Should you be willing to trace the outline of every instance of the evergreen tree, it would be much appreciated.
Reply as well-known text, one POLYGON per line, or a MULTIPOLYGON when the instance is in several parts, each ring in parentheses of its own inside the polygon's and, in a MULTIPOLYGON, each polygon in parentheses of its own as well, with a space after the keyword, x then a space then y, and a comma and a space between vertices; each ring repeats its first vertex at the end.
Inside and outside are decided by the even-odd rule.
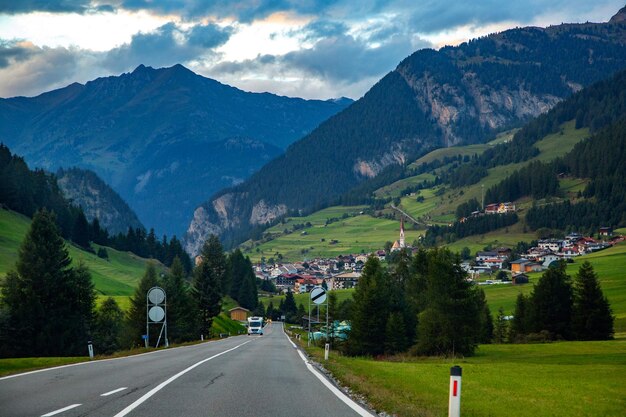
POLYGON ((479 288, 478 293, 478 301, 481 307, 481 330, 479 342, 485 344, 490 344, 494 336, 494 330, 493 319, 483 290, 479 288))
POLYGON ((385 353, 392 354, 403 352, 408 348, 408 341, 406 335, 406 330, 402 312, 396 312, 391 312, 387 321, 385 332, 385 353))
POLYGON ((16 270, 8 273, 3 285, 1 302, 6 315, 7 338, 13 348, 12 354, 16 356, 59 356, 84 354, 85 347, 92 318, 95 295, 90 275, 84 266, 80 265, 75 270, 70 267, 71 260, 53 214, 44 210, 36 213, 30 228, 19 249, 16 270))
MULTIPOLYGON (((127 320, 128 330, 125 335, 128 339, 124 344, 131 347, 143 345, 142 335, 146 334, 146 323, 147 294, 150 289, 160 284, 157 275, 155 265, 151 262, 149 262, 139 284, 130 300, 130 307, 127 313, 127 320)), ((155 331, 151 331, 150 335, 149 346, 155 346, 158 336, 155 331)))
POLYGON ((90 227, 88 222, 81 208, 78 212, 73 226, 72 233, 72 241, 77 245, 83 248, 88 248, 90 239, 90 227))
POLYGON ((230 255, 228 258, 228 288, 225 288, 225 292, 229 293, 232 298, 239 301, 239 294, 246 271, 246 264, 245 259, 240 249, 236 248, 230 255))
POLYGON ((225 272, 225 265, 224 256, 219 242, 213 235, 213 239, 206 240, 201 252, 202 262, 195 268, 193 276, 192 293, 197 306, 199 328, 201 335, 209 336, 213 318, 219 314, 221 310, 221 298, 222 300, 221 286, 225 272))
POLYGON ((237 300, 241 306, 250 310, 254 310, 256 308, 258 301, 258 292, 256 284, 256 279, 249 257, 244 260, 245 268, 237 300))
MULTIPOLYGON (((265 314, 265 317, 267 317, 273 320, 276 320, 276 316, 274 306, 272 301, 270 301, 265 314)), ((262 302, 259 303, 262 305, 262 302)))
POLYGON ((351 329, 347 345, 347 352, 352 355, 377 355, 382 354, 385 348, 385 338, 387 322, 389 315, 389 281, 386 273, 377 257, 370 256, 365 264, 357 287, 353 295, 354 302, 351 319, 351 329))
POLYGON ((259 302, 255 308, 253 310, 253 316, 269 318, 264 314, 266 313, 264 305, 262 302, 259 302))
POLYGON ((229 288, 226 257, 219 239, 216 235, 210 235, 204 245, 201 253, 202 257, 202 263, 204 267, 209 269, 214 276, 218 286, 217 288, 221 295, 228 294, 227 289, 229 288))
POLYGON ((580 267, 574 283, 574 297, 572 313, 572 328, 574 337, 578 340, 603 340, 612 339, 614 331, 613 326, 614 318, 608 300, 604 295, 598 281, 598 278, 591 264, 586 260, 580 267))
POLYGON ((520 292, 517 296, 513 318, 511 321, 509 339, 512 342, 520 341, 524 336, 531 332, 530 301, 529 297, 520 292))
POLYGON ((94 349, 97 354, 111 354, 121 348, 121 338, 124 318, 124 314, 114 299, 109 296, 96 311, 94 322, 93 339, 94 349))
POLYGON ((498 314, 495 321, 494 328, 493 341, 498 344, 505 343, 507 338, 507 321, 505 320, 505 316, 503 307, 499 307, 498 314))
POLYGON ((173 260, 169 273, 165 275, 164 284, 164 289, 166 293, 167 303, 167 314, 168 336, 169 340, 175 342, 181 342, 193 340, 197 337, 195 332, 196 328, 196 309, 193 298, 191 296, 189 287, 185 279, 184 268, 180 259, 177 255, 173 260))
POLYGON ((561 337, 567 339, 571 337, 572 288, 569 277, 566 273, 566 263, 560 262, 558 266, 549 268, 542 276, 537 284, 536 284, 530 297, 531 313, 531 324, 533 332, 539 332, 545 330, 549 332, 551 336, 556 338, 561 337))
POLYGON ((294 296, 290 289, 289 289, 286 295, 282 308, 282 314, 286 316, 286 321, 292 323, 297 322, 299 318, 295 317, 297 309, 294 296))
POLYGON ((425 264, 417 267, 418 275, 423 275, 415 282, 422 282, 424 287, 423 294, 419 299, 424 309, 419 312, 418 321, 417 343, 415 347, 415 353, 429 355, 472 355, 480 338, 482 326, 481 314, 483 310, 480 295, 475 287, 466 280, 466 272, 459 266, 460 260, 458 255, 453 255, 448 249, 433 249, 426 254, 425 264))

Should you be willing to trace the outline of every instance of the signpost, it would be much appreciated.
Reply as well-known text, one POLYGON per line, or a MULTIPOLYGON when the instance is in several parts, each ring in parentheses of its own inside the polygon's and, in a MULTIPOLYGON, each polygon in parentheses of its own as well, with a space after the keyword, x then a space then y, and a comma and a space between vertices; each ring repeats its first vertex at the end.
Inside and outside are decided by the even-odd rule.
POLYGON ((150 324, 162 324, 161 329, 155 347, 158 347, 162 336, 164 332, 165 347, 169 346, 167 334, 167 325, 166 310, 167 308, 165 291, 159 287, 152 287, 147 294, 147 305, 146 309, 147 313, 146 336, 146 348, 149 344, 150 324))
POLYGON ((325 289, 320 286, 314 287, 310 293, 309 302, 309 318, 308 322, 309 328, 308 346, 310 346, 312 334, 311 329, 311 301, 318 307, 318 324, 319 322, 319 306, 326 301, 326 331, 328 335, 328 309, 327 294, 325 289))

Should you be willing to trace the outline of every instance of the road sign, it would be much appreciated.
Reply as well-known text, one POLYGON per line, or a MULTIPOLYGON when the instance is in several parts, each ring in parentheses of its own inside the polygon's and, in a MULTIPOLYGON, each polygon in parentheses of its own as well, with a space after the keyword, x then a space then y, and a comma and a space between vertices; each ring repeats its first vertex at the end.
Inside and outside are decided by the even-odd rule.
POLYGON ((310 294, 310 298, 312 302, 318 305, 324 303, 327 297, 326 292, 322 287, 315 287, 311 292, 310 294))
POLYGON ((164 290, 158 287, 154 287, 148 291, 148 298, 151 303, 154 304, 161 304, 165 299, 165 294, 164 290))
POLYGON ((163 308, 159 306, 154 306, 149 309, 148 314, 150 321, 159 323, 160 322, 165 318, 165 312, 163 308))

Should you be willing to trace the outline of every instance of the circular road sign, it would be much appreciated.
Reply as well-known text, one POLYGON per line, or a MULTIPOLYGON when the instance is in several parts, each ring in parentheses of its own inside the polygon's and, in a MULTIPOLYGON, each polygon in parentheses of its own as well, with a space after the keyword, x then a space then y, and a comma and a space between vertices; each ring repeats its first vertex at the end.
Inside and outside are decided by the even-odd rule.
POLYGON ((148 314, 150 321, 155 322, 162 322, 165 316, 165 312, 163 308, 159 306, 154 306, 149 309, 148 314))
POLYGON ((164 301, 165 297, 165 293, 164 290, 159 287, 152 287, 148 292, 148 296, 147 294, 149 301, 153 304, 160 304, 164 301))
POLYGON ((316 304, 320 304, 324 303, 327 297, 326 292, 322 287, 316 287, 310 292, 311 301, 316 304))

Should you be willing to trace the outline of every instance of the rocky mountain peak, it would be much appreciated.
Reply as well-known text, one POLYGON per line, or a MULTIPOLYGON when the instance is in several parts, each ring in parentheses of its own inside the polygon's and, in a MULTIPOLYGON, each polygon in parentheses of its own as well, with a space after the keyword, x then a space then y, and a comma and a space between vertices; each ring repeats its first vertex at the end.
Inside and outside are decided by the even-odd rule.
POLYGON ((609 21, 609 23, 618 23, 626 21, 626 6, 625 6, 616 13, 609 21))

